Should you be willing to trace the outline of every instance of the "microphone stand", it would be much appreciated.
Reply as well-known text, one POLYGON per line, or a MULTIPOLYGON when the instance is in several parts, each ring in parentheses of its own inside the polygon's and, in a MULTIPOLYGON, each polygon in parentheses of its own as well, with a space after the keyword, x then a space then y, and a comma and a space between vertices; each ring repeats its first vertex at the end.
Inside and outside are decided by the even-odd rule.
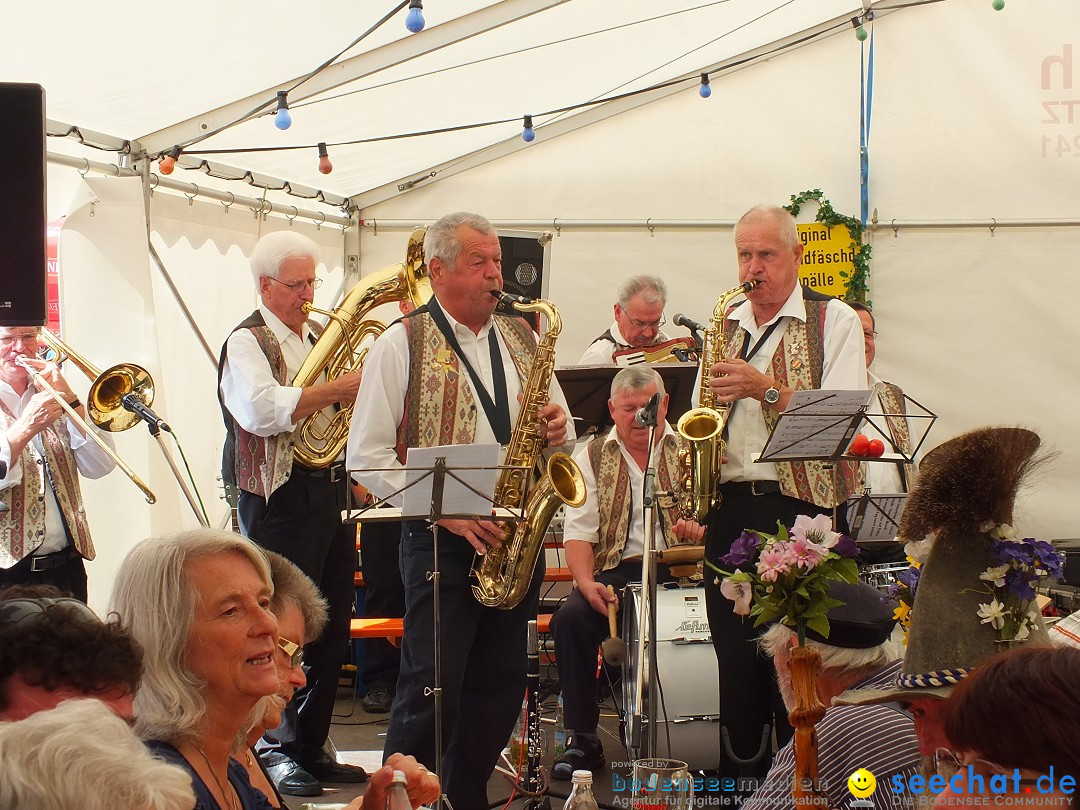
POLYGON ((637 754, 641 754, 642 707, 644 703, 642 696, 645 664, 647 660, 649 673, 648 686, 648 756, 655 756, 657 748, 657 720, 658 716, 657 699, 657 663, 655 654, 656 612, 655 600, 656 590, 655 524, 656 472, 654 457, 654 444, 657 425, 657 413, 655 407, 648 407, 640 413, 649 429, 648 445, 649 449, 649 462, 645 471, 643 499, 644 543, 642 559, 642 606, 639 614, 637 670, 636 675, 637 717, 632 719, 631 746, 637 754))
POLYGON ((150 435, 154 437, 172 472, 200 524, 205 527, 209 527, 210 523, 201 500, 196 491, 193 490, 194 482, 189 485, 188 476, 183 476, 161 434, 163 430, 175 436, 170 426, 149 407, 131 393, 123 395, 121 402, 124 408, 140 417, 147 425, 150 435))

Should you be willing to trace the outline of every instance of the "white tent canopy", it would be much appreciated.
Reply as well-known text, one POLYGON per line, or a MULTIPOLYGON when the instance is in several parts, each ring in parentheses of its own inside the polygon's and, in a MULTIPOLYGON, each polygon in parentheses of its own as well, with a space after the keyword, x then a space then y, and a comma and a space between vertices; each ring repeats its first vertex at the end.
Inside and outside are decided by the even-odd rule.
MULTIPOLYGON (((820 187, 839 212, 860 216, 860 104, 872 51, 855 37, 850 20, 872 4, 845 0, 671 0, 667 2, 426 0, 427 29, 414 36, 404 31, 404 9, 290 96, 294 125, 282 133, 265 114, 187 147, 173 176, 189 198, 157 184, 159 167, 141 160, 189 142, 267 103, 375 24, 394 4, 328 2, 248 7, 197 0, 135 24, 122 8, 60 2, 8 10, 0 79, 43 84, 51 128, 121 152, 88 148, 72 137, 49 139, 49 151, 71 156, 49 167, 50 211, 68 214, 61 243, 64 336, 102 367, 125 359, 145 364, 159 382, 158 408, 181 437, 214 520, 225 518, 216 480, 222 435, 209 356, 254 303, 245 258, 261 232, 296 227, 321 242, 327 277, 317 303, 327 307, 348 280, 402 259, 409 228, 461 208, 481 212, 501 226, 552 232, 548 293, 564 317, 558 360, 570 364, 609 323, 614 285, 633 272, 658 272, 670 285, 669 308, 702 320, 735 277, 730 225, 749 205, 820 187), (491 122, 501 124, 348 146, 333 144, 491 122), (555 115, 543 113, 669 83, 677 84, 555 115), (201 150, 298 145, 303 149, 209 155, 201 150), (317 142, 329 143, 333 174, 317 172, 317 142), (535 142, 520 139, 523 115, 534 114, 535 142), (696 93, 701 72, 710 73, 711 99, 696 93), (317 224, 324 215, 352 225, 317 224), (91 167, 85 181, 70 165, 91 167), (162 264, 148 255, 147 234, 162 264)), ((1073 0, 1010 0, 999 14, 987 0, 946 0, 930 3, 874 2, 867 186, 872 298, 880 332, 876 370, 939 415, 930 445, 977 425, 1019 423, 1035 428, 1059 454, 1015 520, 1028 533, 1048 539, 1076 535, 1069 496, 1080 484, 1080 445, 1067 412, 1080 387, 1067 371, 1080 331, 1067 307, 1080 293, 1071 264, 1080 250, 1080 118, 1073 113, 1080 92, 1079 9, 1073 0)), ((132 430, 118 439, 119 450, 158 492, 160 503, 151 509, 118 473, 86 487, 101 559, 91 567, 92 600, 104 600, 111 568, 137 539, 195 523, 155 446, 132 430)))

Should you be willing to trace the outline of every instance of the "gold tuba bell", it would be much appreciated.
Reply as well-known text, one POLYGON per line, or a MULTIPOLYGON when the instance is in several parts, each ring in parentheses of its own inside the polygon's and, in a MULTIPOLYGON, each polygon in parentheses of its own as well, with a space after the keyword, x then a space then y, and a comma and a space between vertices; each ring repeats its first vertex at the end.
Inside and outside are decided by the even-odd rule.
MULTIPOLYGON (((409 238, 405 260, 361 279, 348 293, 337 308, 331 312, 304 303, 304 311, 322 314, 330 319, 297 374, 292 385, 302 387, 322 382, 362 368, 368 349, 360 348, 369 337, 373 340, 385 331, 387 324, 367 317, 371 311, 384 304, 409 300, 416 306, 424 304, 431 296, 423 245, 426 229, 416 227, 409 238)), ((353 410, 352 403, 341 407, 331 418, 319 410, 301 421, 294 432, 294 459, 308 468, 325 468, 334 461, 345 447, 353 410)))
POLYGON ((723 325, 728 307, 734 299, 751 291, 760 282, 748 281, 722 294, 715 305, 709 327, 703 331, 699 371, 698 407, 689 410, 680 417, 676 429, 688 446, 680 452, 680 489, 683 494, 679 510, 686 519, 702 523, 712 507, 720 502, 719 487, 724 446, 722 435, 731 406, 716 406, 708 380, 709 371, 712 365, 724 359, 723 325))

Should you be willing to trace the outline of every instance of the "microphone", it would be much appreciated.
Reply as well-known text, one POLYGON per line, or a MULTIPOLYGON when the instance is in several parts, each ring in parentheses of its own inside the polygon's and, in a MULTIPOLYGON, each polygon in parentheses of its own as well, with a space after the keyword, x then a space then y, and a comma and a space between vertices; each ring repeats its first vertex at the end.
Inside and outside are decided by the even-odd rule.
POLYGON ((635 425, 643 427, 653 427, 657 425, 657 415, 660 396, 659 391, 651 397, 649 401, 643 408, 639 409, 634 419, 635 425))
POLYGON ((132 393, 124 394, 121 401, 124 408, 129 411, 136 414, 150 425, 172 433, 171 427, 150 408, 146 405, 132 393))
POLYGON ((681 313, 674 314, 672 321, 675 326, 682 326, 696 332, 705 331, 705 326, 687 317, 681 313))

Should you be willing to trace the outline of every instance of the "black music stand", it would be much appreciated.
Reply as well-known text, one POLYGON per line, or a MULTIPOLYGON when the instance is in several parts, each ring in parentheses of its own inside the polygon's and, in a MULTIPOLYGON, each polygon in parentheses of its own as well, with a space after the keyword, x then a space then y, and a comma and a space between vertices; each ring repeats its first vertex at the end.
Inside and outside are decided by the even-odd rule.
MULTIPOLYGON (((612 379, 623 367, 612 365, 598 366, 570 366, 555 369, 555 374, 564 393, 571 413, 578 428, 577 433, 579 439, 612 425, 608 404, 612 379)), ((694 363, 661 363, 649 365, 662 377, 669 400, 667 419, 674 424, 682 414, 691 409, 698 364, 694 363)))

